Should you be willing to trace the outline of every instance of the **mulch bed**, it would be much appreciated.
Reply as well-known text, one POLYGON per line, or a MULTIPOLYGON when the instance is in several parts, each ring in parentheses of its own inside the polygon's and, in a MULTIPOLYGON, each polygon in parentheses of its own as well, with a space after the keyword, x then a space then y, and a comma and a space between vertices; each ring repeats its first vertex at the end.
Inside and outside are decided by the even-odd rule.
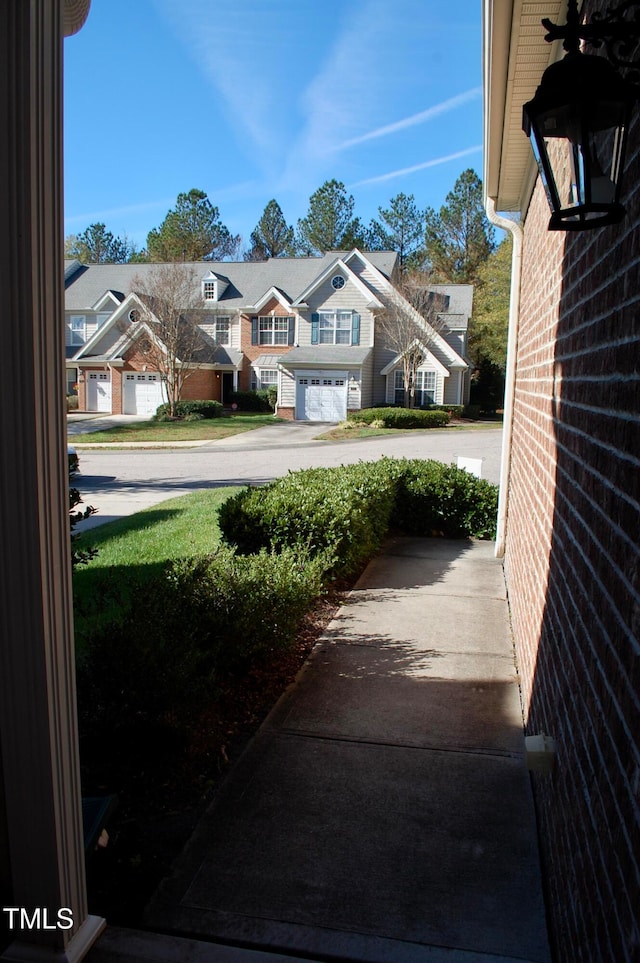
POLYGON ((318 605, 302 624, 294 648, 253 666, 246 676, 225 680, 214 703, 176 728, 170 721, 150 731, 148 726, 118 743, 106 738, 101 745, 81 739, 83 795, 118 794, 119 805, 108 826, 109 841, 106 848, 98 848, 89 856, 87 870, 89 912, 106 918, 110 924, 132 927, 141 926, 144 907, 163 878, 170 874, 172 863, 181 852, 224 775, 287 687, 291 684, 322 632, 337 610, 345 592, 335 591, 318 605))

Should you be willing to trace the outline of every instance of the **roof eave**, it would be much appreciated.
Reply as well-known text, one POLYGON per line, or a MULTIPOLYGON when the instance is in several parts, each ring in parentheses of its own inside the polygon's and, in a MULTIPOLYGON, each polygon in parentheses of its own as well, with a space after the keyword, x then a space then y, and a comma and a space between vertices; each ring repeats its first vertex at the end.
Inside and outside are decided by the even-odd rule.
POLYGON ((537 168, 527 139, 522 129, 522 107, 534 94, 545 68, 564 54, 560 42, 549 44, 544 39, 545 32, 541 24, 542 17, 547 17, 557 22, 565 18, 568 0, 541 0, 534 4, 523 0, 483 0, 484 158, 484 194, 494 199, 496 210, 525 213, 537 178, 537 168))

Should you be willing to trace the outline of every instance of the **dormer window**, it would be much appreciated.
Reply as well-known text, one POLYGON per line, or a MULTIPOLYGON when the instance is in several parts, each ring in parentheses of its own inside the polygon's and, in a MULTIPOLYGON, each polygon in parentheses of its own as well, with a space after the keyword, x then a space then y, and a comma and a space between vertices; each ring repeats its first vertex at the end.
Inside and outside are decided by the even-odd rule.
POLYGON ((228 280, 215 274, 212 270, 202 280, 202 298, 206 302, 220 301, 229 284, 228 280))

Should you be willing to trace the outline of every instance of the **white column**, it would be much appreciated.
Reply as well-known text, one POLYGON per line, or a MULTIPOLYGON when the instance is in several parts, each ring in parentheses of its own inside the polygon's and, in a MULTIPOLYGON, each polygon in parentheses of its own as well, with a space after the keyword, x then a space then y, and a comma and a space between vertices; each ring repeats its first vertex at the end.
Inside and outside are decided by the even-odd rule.
MULTIPOLYGON (((3 295, 0 322, 4 345, 0 386, 0 746, 1 759, 0 810, 4 807, 6 836, 0 826, 0 853, 7 856, 2 888, 10 892, 10 907, 23 907, 33 922, 36 909, 38 928, 15 929, 21 917, 13 913, 15 940, 2 956, 6 960, 80 961, 105 924, 87 914, 76 717, 68 519, 68 486, 66 456, 62 227, 62 0, 4 0, 0 5, 0 58, 3 79, 0 89, 0 289, 3 295)), ((88 8, 88 0, 71 0, 72 16, 80 26, 88 8)))

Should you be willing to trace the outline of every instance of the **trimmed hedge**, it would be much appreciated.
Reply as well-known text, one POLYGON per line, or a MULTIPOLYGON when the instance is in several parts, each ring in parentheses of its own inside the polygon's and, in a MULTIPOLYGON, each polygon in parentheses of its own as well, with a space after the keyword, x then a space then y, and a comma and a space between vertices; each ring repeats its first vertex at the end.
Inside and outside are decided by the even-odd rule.
POLYGON ((423 429, 444 427, 450 423, 449 410, 429 410, 388 407, 376 407, 350 412, 347 419, 358 423, 369 424, 376 422, 387 428, 423 429))
POLYGON ((277 394, 277 388, 273 387, 274 388, 262 389, 255 391, 238 391, 232 392, 229 399, 231 404, 236 404, 239 410, 244 411, 269 412, 275 410, 275 402, 277 394))
POLYGON ((298 546, 312 553, 327 553, 327 568, 333 576, 346 576, 358 570, 379 548, 388 528, 395 497, 395 483, 390 459, 384 459, 376 463, 363 463, 335 468, 318 468, 294 472, 264 487, 245 489, 226 501, 219 509, 219 524, 224 537, 244 553, 256 552, 264 548, 279 551, 289 546, 298 546))
POLYGON ((498 487, 452 465, 444 465, 438 461, 406 460, 397 478, 397 492, 392 522, 393 526, 410 535, 421 536, 443 536, 453 538, 475 537, 482 539, 495 539, 498 501, 498 487))
POLYGON ((292 646, 300 621, 334 578, 355 575, 379 549, 390 530, 421 536, 494 538, 498 487, 456 468, 434 461, 383 458, 372 463, 296 471, 264 487, 244 489, 223 503, 218 511, 223 537, 237 547, 223 546, 214 553, 161 565, 112 573, 98 591, 99 620, 77 619, 83 637, 77 658, 78 704, 83 732, 127 745, 132 733, 155 733, 158 726, 176 731, 213 695, 228 673, 243 673, 253 661, 292 646))
POLYGON ((224 538, 241 552, 250 553, 265 548, 276 551, 297 546, 312 553, 322 551, 331 559, 329 571, 333 576, 352 574, 374 554, 391 527, 411 535, 494 538, 497 510, 497 487, 460 469, 434 461, 383 458, 379 461, 337 468, 304 470, 292 473, 264 487, 245 489, 225 502, 219 509, 219 523, 224 538))
POLYGON ((129 577, 137 601, 87 633, 77 667, 79 711, 84 730, 124 729, 170 719, 177 720, 182 712, 204 703, 224 673, 242 671, 254 658, 292 646, 300 620, 323 591, 325 560, 321 554, 314 558, 296 549, 285 549, 277 554, 263 551, 253 556, 239 556, 225 545, 211 555, 168 563, 150 578, 129 577))
MULTIPOLYGON (((190 415, 197 415, 204 419, 211 419, 223 416, 224 410, 221 403, 213 400, 183 400, 176 403, 175 414, 177 418, 186 420, 190 415)), ((170 404, 164 403, 158 407, 152 420, 161 421, 170 418, 170 404)))
POLYGON ((454 417, 462 417, 466 406, 460 405, 448 405, 428 404, 420 406, 420 410, 435 411, 445 411, 454 417))

